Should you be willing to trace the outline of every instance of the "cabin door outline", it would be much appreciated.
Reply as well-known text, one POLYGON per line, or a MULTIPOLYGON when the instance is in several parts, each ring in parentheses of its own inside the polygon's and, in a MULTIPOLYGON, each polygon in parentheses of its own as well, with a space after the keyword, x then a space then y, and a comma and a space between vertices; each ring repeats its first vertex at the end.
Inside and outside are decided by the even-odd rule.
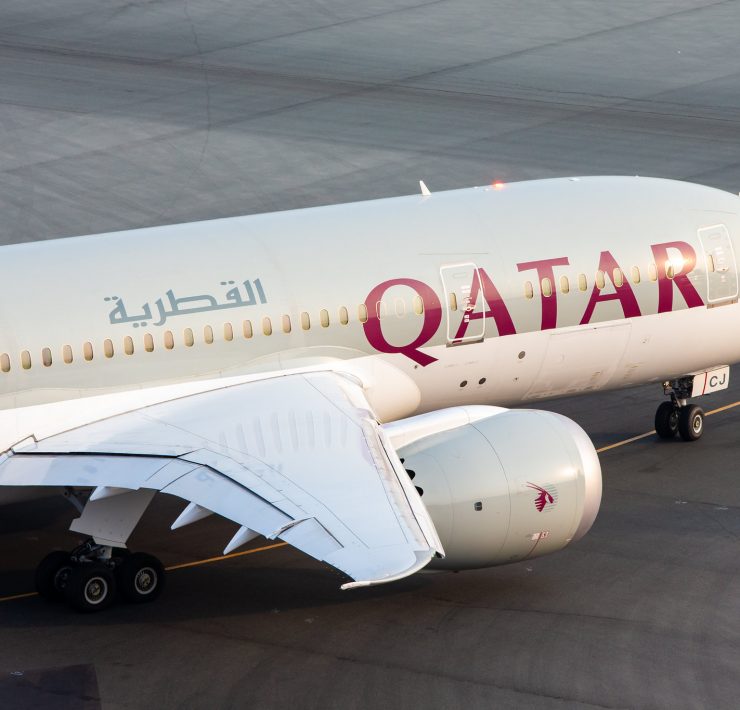
POLYGON ((485 333, 486 317, 485 297, 480 272, 476 264, 472 262, 444 265, 439 269, 444 292, 444 304, 443 309, 445 313, 447 345, 459 345, 483 341, 485 333), (465 322, 467 326, 458 339, 457 335, 465 322), (477 313, 475 317, 471 317, 473 313, 477 313))
POLYGON ((707 283, 707 305, 711 306, 729 302, 735 302, 738 298, 738 277, 736 259, 732 242, 727 228, 723 223, 699 229, 698 234, 705 260, 707 283))

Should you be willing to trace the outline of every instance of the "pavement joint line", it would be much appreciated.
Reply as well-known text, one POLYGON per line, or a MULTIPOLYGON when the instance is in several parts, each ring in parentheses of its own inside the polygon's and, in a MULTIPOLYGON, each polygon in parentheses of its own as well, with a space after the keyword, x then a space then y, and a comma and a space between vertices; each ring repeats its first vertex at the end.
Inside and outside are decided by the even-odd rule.
MULTIPOLYGON (((649 431, 603 447, 596 449, 599 454, 625 445, 648 437, 656 433, 655 429, 649 431)), ((726 411, 733 408, 740 406, 740 399, 738 401, 716 408, 705 413, 705 416, 709 416, 726 411)))
MULTIPOLYGON (((274 544, 219 556, 169 566, 164 569, 168 571, 195 567, 270 550, 286 546, 286 541, 274 544)), ((602 453, 648 437, 656 433, 654 429, 648 432, 596 449, 596 453, 602 453)), ((0 597, 0 603, 39 596, 37 592, 31 592, 0 597)), ((740 406, 740 400, 706 412, 705 416, 716 414, 740 406)))

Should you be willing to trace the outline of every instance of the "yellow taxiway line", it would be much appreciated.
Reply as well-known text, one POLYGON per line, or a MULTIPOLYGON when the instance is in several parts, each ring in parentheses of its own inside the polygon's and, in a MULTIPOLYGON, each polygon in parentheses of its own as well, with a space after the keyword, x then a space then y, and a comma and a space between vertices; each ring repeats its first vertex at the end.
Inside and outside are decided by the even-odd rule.
POLYGON ((187 568, 194 567, 217 562, 233 558, 252 554, 286 546, 289 543, 283 542, 273 544, 247 550, 195 561, 168 566, 164 570, 170 571, 187 568))
MULTIPOLYGON (((254 554, 286 546, 285 541, 273 544, 224 555, 168 566, 165 570, 170 571, 201 566, 243 556, 254 554)), ((602 453, 648 437, 655 434, 655 430, 644 433, 597 449, 597 453, 602 453)), ((38 596, 37 592, 30 592, 0 597, 0 602, 13 601, 38 596)), ((740 406, 740 400, 706 412, 705 416, 713 415, 740 406)))
POLYGON ((656 433, 654 429, 650 431, 618 442, 596 449, 596 452, 599 454, 610 450, 648 437, 656 433))
POLYGON ((25 593, 7 596, 5 597, 0 597, 0 602, 10 601, 38 596, 38 592, 31 592, 29 593, 25 593))

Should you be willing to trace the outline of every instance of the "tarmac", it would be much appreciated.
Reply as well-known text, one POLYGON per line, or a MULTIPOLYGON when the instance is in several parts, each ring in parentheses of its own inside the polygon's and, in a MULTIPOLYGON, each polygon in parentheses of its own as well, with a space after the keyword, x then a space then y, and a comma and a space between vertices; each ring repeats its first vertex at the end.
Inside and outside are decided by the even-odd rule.
MULTIPOLYGON (((695 181, 737 192, 740 188, 740 2, 488 2, 464 1, 396 2, 164 0, 160 2, 5 0, 0 9, 0 244, 414 193, 423 178, 432 191, 487 183, 565 175, 641 174, 695 181)), ((605 491, 600 514, 587 537, 559 554, 511 566, 459 573, 422 574, 378 588, 340 592, 337 574, 293 549, 257 540, 244 554, 216 560, 235 526, 214 517, 170 533, 182 503, 157 497, 134 535, 132 547, 154 553, 172 568, 161 600, 145 606, 117 605, 103 614, 83 616, 31 596, 34 564, 50 549, 74 545, 69 503, 57 498, 5 507, 0 518, 0 708, 281 707, 314 708, 735 708, 740 694, 740 436, 740 388, 735 367, 729 390, 706 398, 706 433, 698 443, 660 442, 649 430, 662 393, 654 386, 542 403, 582 424, 601 451, 605 491)))

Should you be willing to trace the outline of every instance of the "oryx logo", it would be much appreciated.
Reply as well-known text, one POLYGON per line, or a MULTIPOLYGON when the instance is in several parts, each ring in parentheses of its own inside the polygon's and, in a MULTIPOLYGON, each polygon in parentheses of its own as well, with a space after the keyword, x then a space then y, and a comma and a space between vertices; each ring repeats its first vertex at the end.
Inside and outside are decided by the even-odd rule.
POLYGON ((534 501, 536 509, 541 513, 548 504, 554 504, 555 501, 553 496, 550 492, 539 486, 528 482, 526 486, 538 492, 538 494, 534 501))

